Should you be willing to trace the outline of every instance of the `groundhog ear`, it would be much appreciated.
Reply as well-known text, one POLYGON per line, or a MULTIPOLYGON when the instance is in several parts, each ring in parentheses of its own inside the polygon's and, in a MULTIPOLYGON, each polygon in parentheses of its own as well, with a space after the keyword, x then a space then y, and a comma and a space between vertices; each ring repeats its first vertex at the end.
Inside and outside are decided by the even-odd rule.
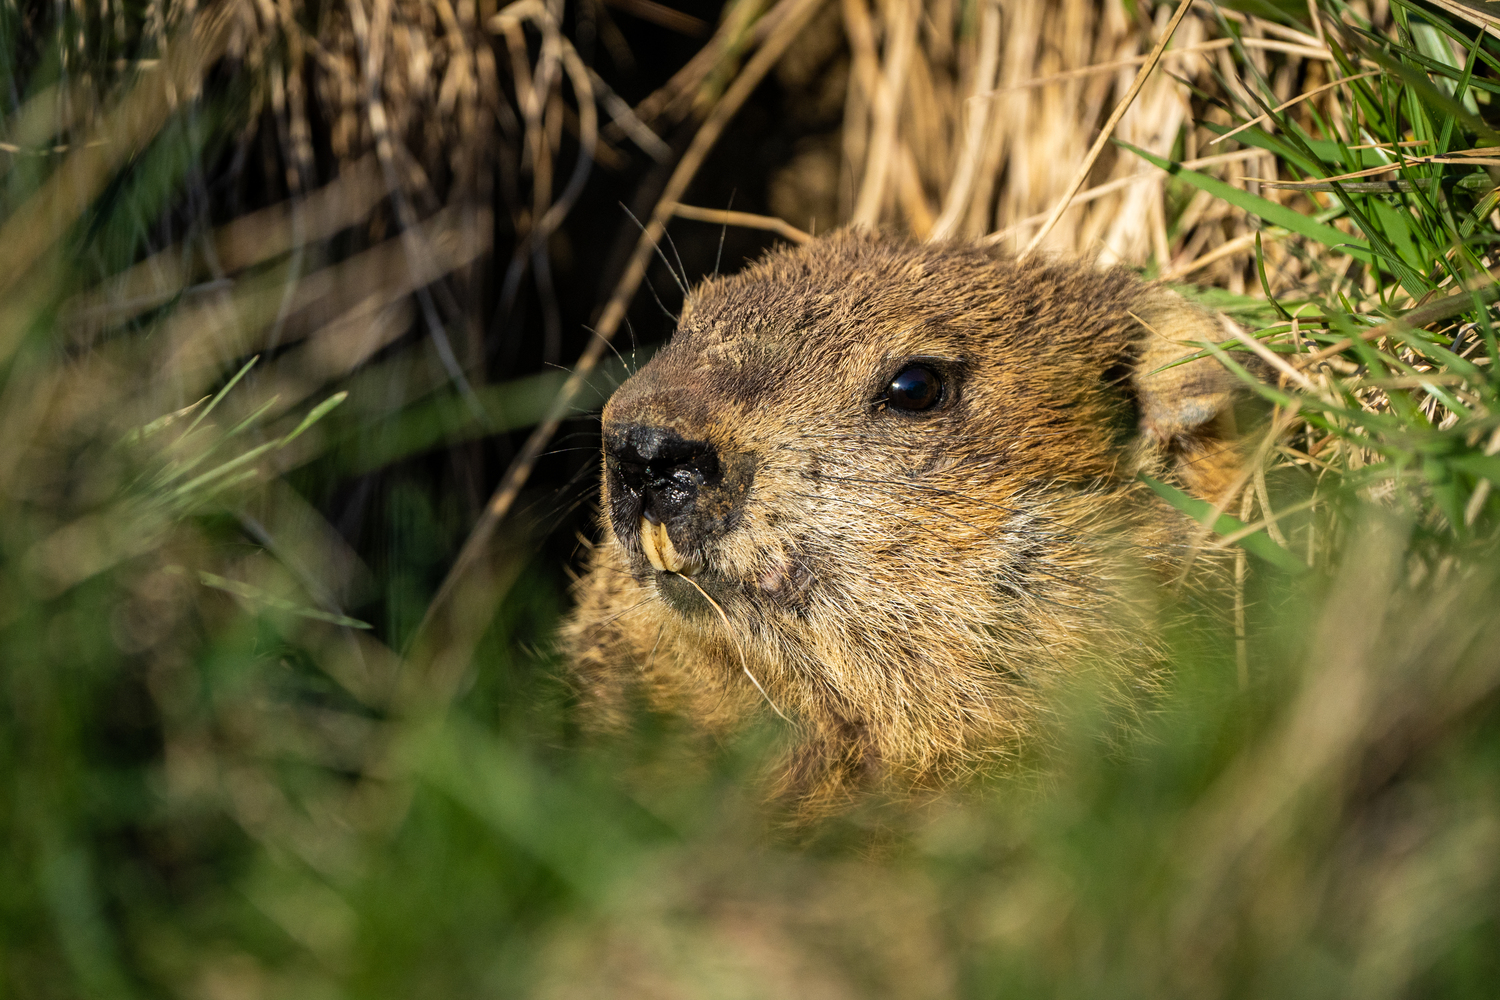
POLYGON ((1149 474, 1153 466, 1174 476, 1193 494, 1212 501, 1220 500, 1239 480, 1243 462, 1235 421, 1235 403, 1241 386, 1238 380, 1213 358, 1204 358, 1167 368, 1174 361, 1200 352, 1203 341, 1222 341, 1226 333, 1215 315, 1166 290, 1153 289, 1143 296, 1132 312, 1140 324, 1132 381, 1138 405, 1143 446, 1142 465, 1149 474))

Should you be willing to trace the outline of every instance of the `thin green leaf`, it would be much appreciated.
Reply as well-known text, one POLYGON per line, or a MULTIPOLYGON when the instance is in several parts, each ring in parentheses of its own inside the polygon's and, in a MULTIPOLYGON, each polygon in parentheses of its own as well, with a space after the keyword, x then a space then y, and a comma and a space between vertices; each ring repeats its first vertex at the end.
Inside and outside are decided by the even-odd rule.
POLYGON ((190 415, 211 398, 206 396, 196 402, 176 411, 168 413, 126 433, 120 442, 125 445, 138 445, 166 428, 190 415))
POLYGON ((1489 191, 1470 214, 1466 217, 1459 230, 1460 236, 1467 239, 1473 232, 1478 223, 1490 215, 1500 204, 1500 186, 1489 191))
POLYGON ((1448 461, 1451 467, 1479 478, 1485 479, 1500 487, 1500 456, 1492 456, 1480 454, 1472 454, 1453 457, 1448 461))
POLYGON ((293 431, 280 441, 278 446, 285 447, 347 399, 348 391, 341 391, 328 398, 316 406, 301 422, 293 431))
POLYGON ((1373 263, 1375 259, 1367 243, 1336 228, 1316 221, 1288 207, 1280 205, 1202 173, 1184 168, 1181 164, 1163 159, 1121 140, 1116 140, 1117 144, 1133 152, 1177 178, 1181 179, 1233 205, 1276 225, 1330 247, 1337 248, 1367 263, 1373 263))
POLYGON ((254 585, 229 579, 201 570, 198 575, 201 582, 206 586, 226 592, 250 603, 285 612, 305 618, 326 622, 348 628, 371 629, 371 624, 342 615, 303 606, 276 596, 254 585))
POLYGON ((215 468, 179 486, 170 495, 175 498, 188 494, 208 483, 253 461, 269 451, 280 446, 282 442, 273 441, 258 446, 215 468))
POLYGON ((1425 104, 1438 107, 1446 114, 1454 117, 1468 129, 1488 144, 1500 144, 1500 134, 1476 115, 1472 114, 1460 103, 1433 85, 1423 72, 1391 58, 1378 49, 1372 48, 1365 55, 1391 73, 1399 76, 1405 85, 1419 93, 1425 104))
POLYGON ((191 459, 180 464, 169 465, 158 478, 158 487, 163 487, 179 479, 198 466, 218 451, 222 445, 256 423, 278 400, 280 396, 274 396, 258 407, 210 446, 191 459))
MULTIPOLYGON (((1466 60, 1462 76, 1458 82, 1453 95, 1458 101, 1463 101, 1472 81, 1475 64, 1486 35, 1481 32, 1476 35, 1466 60)), ((1456 119, 1450 117, 1446 121, 1436 150, 1440 155, 1448 152, 1456 119)))
POLYGON ((178 441, 183 440, 195 430, 203 420, 207 418, 222 400, 249 371, 259 361, 259 355, 255 355, 247 362, 213 398, 207 406, 184 431, 178 441))
POLYGON ((1261 232, 1255 232, 1255 260, 1259 279, 1267 300, 1282 318, 1288 321, 1292 319, 1291 315, 1275 297, 1271 290, 1265 268, 1261 232))
MULTIPOLYGON (((1140 473, 1137 477, 1172 506, 1222 536, 1228 536, 1249 527, 1245 522, 1226 514, 1219 514, 1215 519, 1213 506, 1205 501, 1192 497, 1170 485, 1140 473)), ((1264 530, 1258 530, 1238 539, 1234 543, 1253 555, 1291 574, 1298 575, 1310 572, 1310 567, 1293 553, 1277 544, 1264 530)))

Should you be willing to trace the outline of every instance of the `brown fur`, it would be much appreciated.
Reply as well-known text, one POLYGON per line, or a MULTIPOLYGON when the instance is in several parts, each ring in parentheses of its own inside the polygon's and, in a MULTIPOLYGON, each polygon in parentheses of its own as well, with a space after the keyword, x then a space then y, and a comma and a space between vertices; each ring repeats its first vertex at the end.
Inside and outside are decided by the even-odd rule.
POLYGON ((810 810, 833 808, 859 786, 941 783, 1043 729, 1059 683, 1088 672, 1132 701, 1150 684, 1160 661, 1152 625, 1161 584, 1180 564, 1183 520, 1133 478, 1142 469, 1211 496, 1233 477, 1230 377, 1212 361, 1154 370, 1197 349, 1181 342, 1222 338, 1215 318, 1125 272, 1035 259, 1023 263, 967 245, 920 245, 885 236, 843 231, 802 248, 777 251, 738 275, 707 281, 693 293, 672 342, 615 394, 605 409, 604 539, 594 550, 565 639, 581 696, 598 725, 625 725, 633 692, 719 732, 771 714, 767 698, 793 723, 780 789, 810 810), (641 502, 616 474, 619 444, 634 428, 658 429, 712 449, 718 464, 685 512, 663 521, 692 578, 653 570, 641 546, 641 502), (885 385, 911 358, 934 359, 952 395, 931 413, 902 412, 880 403, 885 385))

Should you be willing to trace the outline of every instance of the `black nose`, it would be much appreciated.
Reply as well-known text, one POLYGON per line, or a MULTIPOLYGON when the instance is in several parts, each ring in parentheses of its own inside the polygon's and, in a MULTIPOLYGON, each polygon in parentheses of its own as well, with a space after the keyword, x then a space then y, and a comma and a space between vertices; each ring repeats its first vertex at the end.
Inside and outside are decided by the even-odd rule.
POLYGON ((692 512, 698 501, 700 491, 718 485, 722 477, 718 453, 710 443, 684 439, 672 431, 658 427, 634 425, 619 429, 607 437, 608 467, 616 493, 616 503, 626 503, 653 524, 660 524, 692 512))

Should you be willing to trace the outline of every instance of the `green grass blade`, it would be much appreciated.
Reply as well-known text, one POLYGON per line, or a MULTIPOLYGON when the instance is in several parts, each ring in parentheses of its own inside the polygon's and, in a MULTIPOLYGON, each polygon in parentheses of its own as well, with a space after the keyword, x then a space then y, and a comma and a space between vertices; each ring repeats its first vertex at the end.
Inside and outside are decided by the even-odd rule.
POLYGON ((373 627, 368 623, 342 615, 303 606, 276 596, 254 585, 226 578, 201 570, 198 575, 201 582, 206 586, 229 593, 249 603, 289 613, 304 618, 321 621, 344 627, 367 630, 373 627))
MULTIPOLYGON (((1224 513, 1213 518, 1213 506, 1205 501, 1192 497, 1170 485, 1141 473, 1137 477, 1172 506, 1199 523, 1208 526, 1218 534, 1227 536, 1248 527, 1247 523, 1224 513)), ((1310 567, 1294 554, 1275 543, 1264 530, 1258 530, 1239 539, 1234 543, 1248 552, 1288 573, 1298 575, 1310 572, 1310 567)))
POLYGON ((1280 205, 1235 187, 1219 179, 1185 168, 1181 164, 1163 159, 1121 140, 1114 140, 1120 145, 1177 178, 1185 181, 1251 214, 1329 247, 1338 248, 1366 263, 1374 263, 1375 257, 1367 243, 1336 228, 1316 221, 1288 207, 1280 205))
POLYGON ((317 405, 299 424, 296 428, 279 442, 279 446, 285 446, 293 441, 332 411, 347 399, 348 391, 340 391, 317 405))
POLYGON ((1500 144, 1500 134, 1476 115, 1472 114, 1460 103, 1433 85, 1424 72, 1393 59, 1379 50, 1373 49, 1364 55, 1392 74, 1399 77, 1406 86, 1417 92, 1427 107, 1440 109, 1444 114, 1452 116, 1487 144, 1500 144))
POLYGON ((259 354, 249 360, 210 401, 207 407, 203 409, 183 432, 178 441, 185 440, 213 411, 222 400, 243 378, 259 360, 259 354))
POLYGON ((274 441, 262 444, 214 468, 175 488, 170 495, 175 499, 186 496, 206 484, 246 465, 273 449, 279 447, 282 442, 274 441))
POLYGON ((1479 478, 1485 479, 1500 487, 1500 456, 1476 454, 1453 457, 1448 463, 1454 468, 1479 478))

